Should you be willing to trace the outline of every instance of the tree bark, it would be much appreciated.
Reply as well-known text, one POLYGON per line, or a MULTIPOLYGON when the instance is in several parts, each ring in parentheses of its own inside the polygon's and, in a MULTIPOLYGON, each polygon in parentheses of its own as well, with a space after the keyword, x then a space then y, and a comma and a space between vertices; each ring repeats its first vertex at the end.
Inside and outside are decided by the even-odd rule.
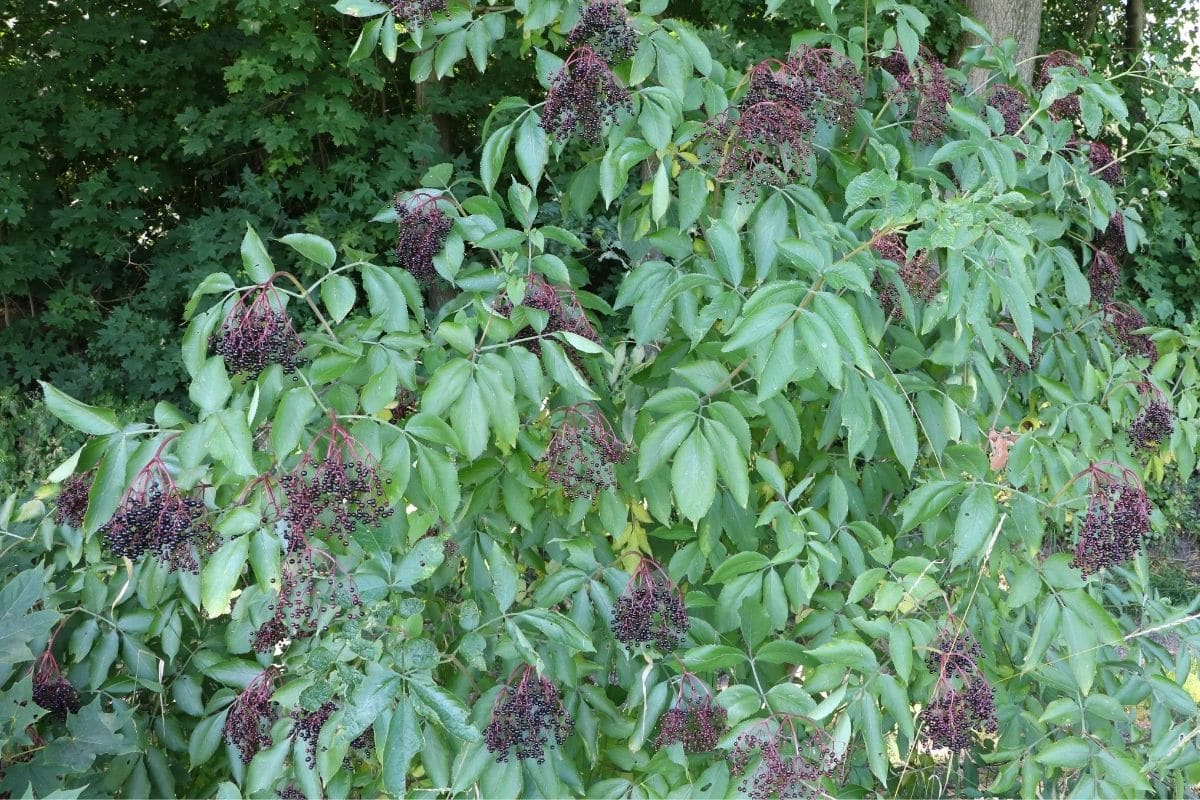
POLYGON ((1128 0, 1126 8, 1126 25, 1125 48, 1128 60, 1131 65, 1136 61, 1143 47, 1144 32, 1146 24, 1146 7, 1145 0, 1128 0))
MULTIPOLYGON (((1022 80, 1028 82, 1032 79, 1034 64, 1030 59, 1037 54, 1044 0, 966 0, 969 15, 990 32, 997 43, 1011 37, 1017 42, 1016 61, 1023 62, 1018 69, 1022 80)), ((974 88, 980 87, 987 78, 987 73, 982 70, 973 70, 969 79, 974 88)))

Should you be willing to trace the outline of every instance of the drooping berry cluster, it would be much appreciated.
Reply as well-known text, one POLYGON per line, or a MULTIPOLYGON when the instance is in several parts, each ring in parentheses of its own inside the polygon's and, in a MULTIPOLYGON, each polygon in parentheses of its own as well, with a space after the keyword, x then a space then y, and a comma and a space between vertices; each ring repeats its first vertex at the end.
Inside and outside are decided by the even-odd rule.
POLYGON ((560 747, 573 730, 573 719, 563 706, 557 688, 547 679, 538 675, 533 666, 523 665, 514 671, 502 689, 493 708, 491 719, 484 732, 485 741, 489 752, 496 755, 497 762, 505 762, 513 755, 522 760, 533 759, 540 764, 545 762, 545 750, 552 740, 560 747))
POLYGON ((1147 326, 1146 318, 1136 309, 1122 303, 1108 303, 1102 310, 1106 330, 1117 346, 1127 357, 1147 357, 1153 364, 1158 355, 1156 343, 1149 337, 1135 332, 1147 326))
POLYGON ((289 784, 277 792, 277 797, 281 800, 308 800, 303 791, 298 788, 295 784, 289 784))
POLYGON ((52 717, 61 720, 69 713, 76 713, 82 708, 78 692, 62 673, 57 662, 52 653, 53 637, 44 652, 35 663, 32 678, 32 698, 35 704, 48 711, 52 717))
POLYGON ((685 671, 682 675, 673 705, 661 717, 659 735, 655 738, 654 746, 661 749, 677 742, 682 744, 685 752, 692 754, 712 751, 727 729, 727 711, 715 703, 709 690, 694 674, 685 671))
POLYGON ((575 135, 591 145, 599 144, 604 129, 615 120, 621 111, 632 113, 632 103, 628 90, 619 83, 605 60, 590 47, 581 46, 572 51, 563 65, 552 77, 543 109, 541 123, 547 132, 560 142, 565 142, 575 135))
POLYGON ((1130 426, 1127 432, 1131 446, 1136 450, 1153 451, 1169 440, 1174 430, 1174 413, 1159 395, 1150 399, 1130 426))
POLYGON ((1087 143, 1087 151, 1091 172, 1110 185, 1115 187, 1123 183, 1124 179, 1123 169, 1120 161, 1116 159, 1111 150, 1105 145, 1099 142, 1092 141, 1087 143))
POLYGON ((932 53, 922 46, 916 59, 910 65, 904 53, 899 48, 881 60, 880 66, 896 80, 897 85, 889 95, 892 102, 907 107, 915 97, 916 107, 910 134, 913 140, 927 144, 933 143, 945 135, 949 123, 948 108, 951 101, 952 85, 945 71, 945 67, 932 53))
POLYGON ((1119 257, 1127 252, 1125 233, 1125 222, 1123 214, 1119 212, 1112 215, 1104 231, 1098 233, 1094 238, 1093 245, 1115 257, 1119 257))
POLYGON ((568 33, 568 45, 573 48, 586 45, 609 64, 615 64, 632 56, 637 48, 637 35, 620 0, 592 0, 583 8, 579 22, 568 33))
POLYGON ((330 411, 330 426, 315 437, 295 469, 279 478, 287 501, 284 517, 287 524, 289 549, 300 548, 311 532, 325 530, 346 544, 359 526, 375 528, 394 513, 386 498, 384 487, 386 481, 380 478, 375 457, 357 442, 351 434, 339 424, 334 413, 330 411), (324 442, 323 455, 319 446, 324 442))
POLYGON ((275 690, 275 683, 278 673, 274 667, 269 667, 251 681, 230 707, 223 730, 224 741, 238 749, 242 762, 248 764, 257 752, 272 745, 270 729, 278 717, 278 711, 271 698, 275 690))
POLYGON ((273 278, 239 295, 218 329, 211 338, 212 351, 222 357, 230 374, 243 373, 254 379, 270 364, 279 364, 286 374, 296 370, 298 356, 303 344, 293 327, 280 292, 272 285, 273 278))
POLYGON ((60 524, 75 528, 82 527, 88 504, 88 498, 93 480, 91 473, 80 475, 73 475, 65 481, 55 503, 55 521, 60 524))
MULTIPOLYGON (((936 266, 930 262, 927 250, 920 250, 909 260, 904 241, 898 233, 888 233, 874 238, 871 249, 880 257, 898 265, 897 275, 906 289, 913 298, 925 302, 932 300, 938 291, 940 275, 936 266)), ((878 294, 882 308, 888 317, 903 318, 904 311, 895 287, 879 270, 874 278, 873 286, 878 294)))
POLYGON ((338 707, 333 701, 327 701, 317 709, 311 712, 300 709, 295 709, 290 713, 294 721, 293 735, 299 737, 304 740, 306 747, 306 760, 310 768, 315 767, 316 759, 316 750, 320 733, 325 724, 338 707))
POLYGON ((205 505, 199 496, 185 495, 176 485, 160 455, 174 436, 165 439, 148 463, 137 474, 123 496, 115 514, 99 531, 112 555, 136 560, 148 551, 172 568, 195 572, 199 569, 198 555, 215 550, 217 543, 208 520, 205 505))
POLYGON ((993 89, 985 106, 995 109, 1004 122, 1004 135, 1013 135, 1021 128, 1030 112, 1030 106, 1024 95, 1017 89, 1006 84, 998 84, 993 89))
MULTIPOLYGON (((539 333, 527 325, 513 337, 525 348, 536 354, 541 355, 541 339, 560 331, 572 333, 590 341, 599 343, 600 338, 587 316, 574 290, 569 287, 561 287, 550 284, 540 274, 531 273, 527 276, 524 296, 521 303, 524 307, 538 310, 547 313, 546 324, 539 333)), ((513 306, 511 299, 505 294, 497 299, 492 309, 498 314, 507 317, 512 314, 513 306)), ((578 367, 577 352, 572 349, 571 354, 578 367)))
POLYGON ((1101 305, 1110 303, 1121 284, 1121 268, 1115 257, 1103 249, 1098 249, 1093 252, 1093 257, 1087 275, 1093 301, 1101 305))
POLYGON ((735 741, 728 758, 732 774, 744 777, 739 790, 754 800, 812 798, 826 795, 822 784, 826 778, 837 778, 844 761, 844 754, 822 730, 807 738, 800 736, 794 716, 783 714, 775 714, 740 735, 735 741))
POLYGON ((1137 555, 1150 528, 1150 503, 1137 475, 1121 465, 1108 463, 1092 465, 1077 477, 1087 476, 1089 480, 1089 497, 1088 508, 1081 527, 1071 564, 1086 576, 1105 568, 1125 562, 1137 555))
POLYGON ((615 434, 606 417, 590 402, 563 408, 562 416, 555 428, 543 458, 547 466, 547 480, 560 487, 569 499, 584 497, 594 499, 601 491, 615 486, 614 465, 627 461, 629 449, 615 434))
POLYGON ((418 27, 432 18, 433 14, 445 11, 447 7, 447 0, 388 0, 395 17, 403 21, 409 28, 418 27))
POLYGON ((928 746, 961 751, 971 747, 975 732, 994 733, 997 725, 994 692, 977 664, 983 652, 974 638, 960 623, 959 630, 953 630, 953 619, 931 646, 926 658, 926 667, 937 677, 931 700, 922 713, 922 733, 928 746))
POLYGON ((405 387, 400 387, 397 392, 395 404, 390 411, 390 418, 393 423, 400 423, 407 419, 415 413, 419 405, 419 398, 417 394, 411 390, 405 387))
POLYGON ((814 48, 803 45, 791 54, 788 61, 790 70, 801 77, 807 84, 811 93, 811 103, 814 109, 831 124, 847 130, 853 125, 856 111, 863 105, 865 87, 863 77, 854 64, 847 56, 830 48, 814 48))
POLYGON ((343 768, 350 769, 353 767, 353 758, 355 755, 364 760, 369 759, 375 750, 375 740, 373 728, 369 727, 351 741, 349 750, 343 758, 343 768))
MULTIPOLYGON (((1039 92, 1049 85, 1053 77, 1053 71, 1057 69, 1067 69, 1073 71, 1080 77, 1086 77, 1088 72, 1075 55, 1066 51, 1058 50, 1050 53, 1045 57, 1033 87, 1039 92)), ((1078 117, 1080 112, 1080 89, 1071 94, 1053 101, 1048 110, 1054 119, 1073 119, 1078 117)))
POLYGON ((614 607, 611 627, 616 639, 628 646, 652 643, 660 650, 666 652, 676 649, 682 642, 690 627, 690 621, 682 596, 677 587, 658 563, 648 558, 642 558, 614 607))
POLYGON ((353 579, 345 573, 332 555, 318 547, 306 542, 300 549, 289 552, 282 566, 279 582, 279 593, 269 608, 274 614, 255 631, 251 643, 256 652, 272 654, 283 640, 304 638, 314 635, 330 613, 349 609, 348 619, 357 619, 362 602, 353 579))
POLYGON ((433 282, 437 275, 433 260, 443 249, 453 225, 453 219, 442 211, 438 204, 439 196, 426 192, 419 192, 409 196, 397 195, 394 206, 397 217, 398 235, 394 253, 398 263, 407 270, 419 281, 427 284, 433 282))

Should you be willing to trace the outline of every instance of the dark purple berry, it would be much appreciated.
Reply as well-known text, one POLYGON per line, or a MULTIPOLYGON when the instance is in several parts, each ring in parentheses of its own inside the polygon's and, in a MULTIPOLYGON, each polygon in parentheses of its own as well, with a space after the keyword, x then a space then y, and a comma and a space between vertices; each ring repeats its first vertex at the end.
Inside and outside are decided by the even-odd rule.
POLYGON ((1174 415, 1170 407, 1157 398, 1147 404, 1128 429, 1128 435, 1131 446, 1136 450, 1153 451, 1169 440, 1174 430, 1174 415))
POLYGON ((996 110, 1004 122, 1004 135, 1014 135, 1022 126, 1031 109, 1029 104, 1024 95, 1018 90, 1006 84, 998 84, 993 88, 986 105, 996 110))
MULTIPOLYGON (((1074 71, 1079 77, 1085 77, 1089 74, 1074 54, 1061 50, 1051 52, 1045 57, 1033 87, 1040 92, 1051 82, 1054 69, 1066 69, 1074 71)), ((1052 102, 1048 111, 1055 120, 1078 118, 1080 111, 1080 90, 1052 102)))
POLYGON ((76 713, 82 708, 78 692, 62 673, 49 647, 45 651, 35 664, 32 680, 32 699, 36 705, 50 712, 51 717, 62 720, 70 713, 76 713))
POLYGON ((1136 556, 1150 530, 1150 503, 1140 481, 1134 473, 1126 468, 1115 465, 1112 472, 1104 466, 1093 464, 1087 471, 1090 487, 1088 508, 1081 527, 1071 564, 1086 576, 1108 567, 1122 563, 1136 556))
POLYGON ((714 703, 710 692, 692 673, 684 673, 673 706, 660 718, 660 731, 654 743, 655 748, 662 748, 678 742, 682 744, 685 752, 692 754, 712 751, 727 729, 727 713, 724 708, 714 703))

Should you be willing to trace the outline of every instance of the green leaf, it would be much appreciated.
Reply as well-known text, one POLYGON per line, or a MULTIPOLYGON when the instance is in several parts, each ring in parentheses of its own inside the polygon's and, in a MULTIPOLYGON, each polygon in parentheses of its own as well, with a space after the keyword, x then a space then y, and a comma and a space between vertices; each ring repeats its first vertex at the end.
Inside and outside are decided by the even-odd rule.
POLYGON ((873 169, 855 177, 846 188, 845 197, 848 213, 858 208, 873 199, 885 198, 892 194, 897 188, 897 181, 879 169, 873 169))
POLYGON ((834 639, 807 651, 808 656, 820 663, 833 663, 853 668, 864 674, 869 674, 878 668, 877 660, 873 651, 860 641, 849 639, 834 639))
POLYGON ((644 480, 652 475, 675 454, 679 446, 695 427, 696 415, 695 410, 681 410, 655 423, 640 444, 638 452, 638 480, 644 480))
POLYGON ((536 112, 531 111, 525 117, 517 133, 515 153, 518 166, 531 188, 536 189, 539 183, 549 155, 549 139, 541 124, 540 118, 536 112))
POLYGON ((98 435, 114 434, 120 431, 114 412, 108 409, 87 405, 62 392, 46 381, 39 381, 47 407, 52 414, 73 428, 87 434, 98 435))
POLYGON ((841 389, 843 377, 843 368, 842 355, 833 331, 821 316, 804 309, 797 321, 797 329, 812 361, 814 361, 825 380, 836 389, 841 389))
POLYGON ((730 646, 709 644, 699 646, 688 651, 683 657, 683 663, 688 669, 698 671, 710 671, 738 666, 747 660, 746 654, 739 649, 730 646))
POLYGON ((672 487, 676 505, 686 518, 694 523, 699 521, 708 511, 714 501, 716 492, 716 476, 715 459, 710 445, 697 426, 675 453, 672 466, 672 487))
POLYGON ((717 219, 706 230, 706 237, 722 277, 735 286, 740 285, 744 272, 744 262, 739 235, 729 223, 723 219, 717 219))
POLYGON ((108 446, 97 470, 96 476, 89 492, 87 509, 84 519, 84 532, 90 534, 94 533, 111 518, 120 503, 120 499, 126 487, 126 477, 128 462, 128 442, 124 437, 114 436, 109 439, 108 446))
POLYGON ((485 190, 490 193, 493 189, 502 169, 513 134, 513 125, 506 125, 494 131, 485 142, 480 163, 480 177, 485 190))
POLYGON ((951 563, 952 568, 982 554, 981 552, 994 528, 999 517, 999 511, 991 487, 981 485, 975 487, 961 504, 954 531, 954 547, 951 563))
POLYGON ((445 559, 443 543, 434 537, 425 537, 418 541, 396 566, 392 586, 400 591, 406 591, 433 575, 445 559))
POLYGON ((353 308, 356 297, 356 290, 353 281, 339 273, 327 277, 321 285, 320 291, 322 300, 332 321, 336 323, 342 321, 353 308))
POLYGON ((284 737, 271 747, 260 751, 255 755, 246 768, 246 793, 250 796, 268 795, 279 778, 285 771, 285 763, 293 742, 292 737, 284 737))
POLYGON ((285 235, 279 241, 291 247, 306 258, 327 269, 332 269, 336 262, 336 250, 331 242, 322 237, 310 234, 297 233, 285 235))
POLYGON ((384 18, 380 17, 372 22, 367 23, 360 32, 359 36, 348 57, 347 63, 352 64, 368 57, 373 53, 380 37, 384 18))
POLYGON ((312 394, 307 387, 297 387, 290 390, 284 394, 274 416, 271 432, 272 447, 277 461, 282 462, 286 457, 297 449, 309 418, 316 405, 312 394))
POLYGON ((236 475, 244 477, 255 476, 257 472, 253 459, 253 452, 251 435, 242 411, 238 409, 227 409, 211 415, 205 420, 204 430, 208 437, 209 448, 212 455, 227 466, 236 475))
POLYGON ((901 532, 906 532, 937 515, 965 489, 967 484, 961 481, 936 481, 921 485, 906 496, 899 507, 902 513, 901 532))
POLYGON ((33 660, 34 656, 28 645, 33 640, 48 637, 51 627, 62 617, 57 611, 47 610, 29 611, 41 599, 46 582, 46 572, 40 568, 32 568, 22 571, 8 581, 0 591, 0 665, 11 665, 33 660))
POLYGON ((362 270, 364 287, 368 298, 370 311, 373 316, 382 319, 384 330, 390 332, 405 332, 409 329, 408 306, 403 290, 394 277, 386 269, 370 264, 364 264, 362 270))
POLYGON ((390 6, 370 0, 339 0, 333 7, 342 14, 355 17, 369 17, 385 13, 390 10, 390 6))
POLYGON ((201 575, 200 583, 202 606, 210 619, 227 613, 230 597, 239 580, 248 557, 250 538, 244 535, 227 542, 205 560, 201 575))
POLYGON ((1085 740, 1077 736, 1069 736, 1053 742, 1039 751, 1035 757, 1036 761, 1049 767, 1064 768, 1081 768, 1089 761, 1091 754, 1091 747, 1085 740))
POLYGON ((444 454, 423 446, 417 446, 417 466, 423 488, 434 504, 439 515, 445 519, 453 519, 461 498, 458 472, 450 458, 444 454))
POLYGON ((451 410, 451 421, 463 444, 465 455, 472 460, 482 455, 487 446, 489 430, 489 410, 482 391, 474 378, 467 381, 461 394, 451 410))
POLYGON ((487 558, 487 562, 493 585, 493 594, 501 613, 506 612, 512 605, 516 597, 518 586, 518 576, 515 562, 503 546, 497 542, 493 542, 493 546, 487 558))
POLYGON ((445 730, 457 738, 469 742, 477 741, 481 738, 478 730, 469 722, 469 711, 458 697, 450 693, 427 678, 414 676, 410 680, 408 686, 417 697, 434 711, 445 730))
POLYGON ((714 570, 707 583, 711 585, 725 583, 736 576, 762 570, 770 565, 770 560, 763 554, 755 552, 742 552, 733 555, 726 559, 714 570))
POLYGON ((422 749, 423 737, 414 708, 407 695, 402 693, 390 719, 387 738, 381 755, 383 767, 382 780, 384 790, 390 794, 400 797, 406 796, 406 779, 412 759, 422 749))
POLYGON ((242 240, 240 251, 246 273, 255 283, 265 283, 275 271, 274 266, 261 239, 253 228, 247 224, 247 231, 242 240))
POLYGON ((221 356, 212 356, 204 362, 189 386, 189 396, 193 403, 204 412, 210 413, 218 410, 225 405, 232 393, 232 386, 227 375, 225 365, 221 356))
POLYGON ((463 394, 471 378, 472 372, 471 362, 461 358, 456 358, 443 364, 435 371, 422 395, 422 412, 439 416, 443 415, 463 394))
POLYGON ((890 387, 876 380, 867 381, 868 390, 880 412, 884 427, 896 456, 907 473, 911 474, 918 452, 918 444, 915 423, 908 403, 890 387))

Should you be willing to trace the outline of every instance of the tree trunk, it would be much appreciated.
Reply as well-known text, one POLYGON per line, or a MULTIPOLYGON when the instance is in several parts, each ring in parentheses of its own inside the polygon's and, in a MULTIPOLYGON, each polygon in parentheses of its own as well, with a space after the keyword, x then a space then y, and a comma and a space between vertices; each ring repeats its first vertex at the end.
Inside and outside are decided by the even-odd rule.
MULTIPOLYGON (((966 0, 969 15, 990 32, 997 43, 1012 37, 1017 43, 1016 60, 1021 63, 1018 73, 1023 81, 1030 82, 1035 64, 1030 59, 1037 54, 1044 0, 966 0)), ((982 70, 973 70, 969 80, 974 88, 980 87, 987 78, 987 73, 982 70)))
POLYGON ((1143 40, 1146 23, 1146 7, 1145 0, 1128 0, 1126 8, 1126 25, 1125 48, 1128 60, 1131 65, 1136 61, 1143 47, 1143 40))

